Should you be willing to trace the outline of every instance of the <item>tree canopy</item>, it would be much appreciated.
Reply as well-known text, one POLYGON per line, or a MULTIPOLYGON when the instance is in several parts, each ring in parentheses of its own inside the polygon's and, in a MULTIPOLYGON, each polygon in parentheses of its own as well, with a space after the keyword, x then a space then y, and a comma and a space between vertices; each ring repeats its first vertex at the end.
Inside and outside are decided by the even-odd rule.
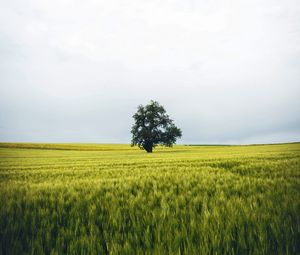
POLYGON ((131 129, 132 137, 131 145, 133 146, 138 145, 140 149, 144 149, 148 152, 152 152, 153 148, 154 147, 159 144, 164 146, 171 147, 182 134, 181 130, 175 126, 172 119, 170 119, 165 110, 157 101, 150 101, 149 105, 144 106, 139 104, 137 112, 133 116, 134 120, 134 124, 131 129))

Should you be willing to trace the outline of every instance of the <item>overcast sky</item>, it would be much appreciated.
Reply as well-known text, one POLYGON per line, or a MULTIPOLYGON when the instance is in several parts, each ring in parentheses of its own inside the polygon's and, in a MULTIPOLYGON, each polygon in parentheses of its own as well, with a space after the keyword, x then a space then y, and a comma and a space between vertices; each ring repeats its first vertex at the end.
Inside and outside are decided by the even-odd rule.
POLYGON ((151 99, 159 101, 164 106, 176 125, 182 129, 183 136, 179 143, 259 143, 300 141, 300 0, 231 0, 163 0, 103 0, 48 0, 0 0, 0 141, 130 143, 130 130, 133 123, 132 117, 138 105, 148 103, 151 99))

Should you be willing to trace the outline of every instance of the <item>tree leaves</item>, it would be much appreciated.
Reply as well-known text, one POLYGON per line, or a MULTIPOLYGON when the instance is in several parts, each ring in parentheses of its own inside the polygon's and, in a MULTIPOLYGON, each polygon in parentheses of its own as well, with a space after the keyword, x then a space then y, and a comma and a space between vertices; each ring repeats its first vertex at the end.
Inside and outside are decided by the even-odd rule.
POLYGON ((145 106, 139 104, 137 112, 133 116, 135 122, 131 129, 132 137, 131 145, 133 146, 138 145, 140 149, 144 149, 148 152, 152 152, 152 148, 159 144, 170 147, 176 142, 177 138, 181 138, 182 134, 181 130, 175 126, 172 119, 167 115, 165 109, 156 101, 151 100, 149 104, 145 106))

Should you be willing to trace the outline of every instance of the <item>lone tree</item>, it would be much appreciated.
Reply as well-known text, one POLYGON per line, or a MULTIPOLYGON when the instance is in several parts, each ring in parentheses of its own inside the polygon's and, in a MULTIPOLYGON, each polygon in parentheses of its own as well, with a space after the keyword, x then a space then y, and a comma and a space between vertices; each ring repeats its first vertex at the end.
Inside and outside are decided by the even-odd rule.
POLYGON ((163 106, 161 106, 157 101, 151 101, 147 106, 139 105, 138 110, 133 116, 135 122, 133 126, 131 131, 132 135, 132 140, 131 145, 133 146, 138 145, 140 149, 145 149, 149 153, 151 153, 153 148, 158 144, 170 147, 175 143, 177 138, 181 138, 182 134, 181 130, 174 125, 173 120, 169 118, 163 106))

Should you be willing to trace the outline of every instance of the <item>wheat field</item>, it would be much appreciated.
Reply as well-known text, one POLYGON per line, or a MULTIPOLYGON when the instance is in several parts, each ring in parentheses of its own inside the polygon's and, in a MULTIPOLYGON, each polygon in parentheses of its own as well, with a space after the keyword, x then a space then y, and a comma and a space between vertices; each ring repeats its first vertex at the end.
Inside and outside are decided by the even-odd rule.
POLYGON ((22 144, 0 143, 0 254, 300 254, 300 144, 259 145, 251 146, 188 146, 178 145, 171 148, 156 148, 151 155, 128 145, 82 144, 22 144))

